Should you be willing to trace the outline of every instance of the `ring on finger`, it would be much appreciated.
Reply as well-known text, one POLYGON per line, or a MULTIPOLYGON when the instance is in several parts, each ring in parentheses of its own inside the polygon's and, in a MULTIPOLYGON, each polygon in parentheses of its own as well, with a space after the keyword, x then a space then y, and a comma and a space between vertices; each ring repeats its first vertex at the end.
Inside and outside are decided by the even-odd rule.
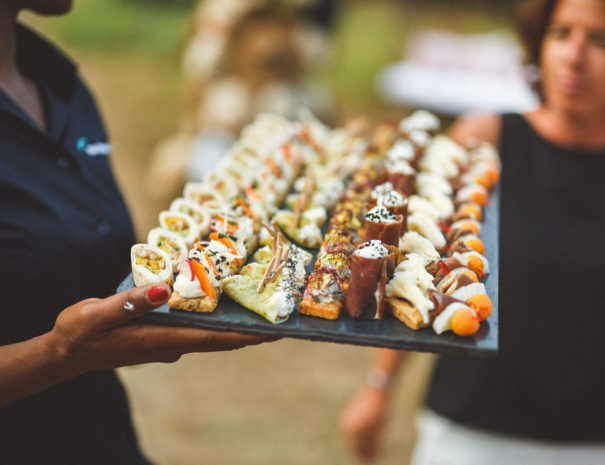
POLYGON ((133 303, 129 300, 127 300, 124 304, 123 306, 124 310, 128 311, 129 312, 133 312, 137 309, 136 308, 133 303))

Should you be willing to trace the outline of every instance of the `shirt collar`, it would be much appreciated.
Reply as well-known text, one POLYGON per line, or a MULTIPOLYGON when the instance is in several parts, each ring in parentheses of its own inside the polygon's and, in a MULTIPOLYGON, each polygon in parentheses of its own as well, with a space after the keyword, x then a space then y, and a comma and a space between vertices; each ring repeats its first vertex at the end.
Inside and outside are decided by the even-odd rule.
POLYGON ((70 100, 77 82, 76 67, 66 56, 35 33, 21 24, 17 24, 17 64, 24 73, 41 82, 45 82, 58 97, 66 102, 70 100))

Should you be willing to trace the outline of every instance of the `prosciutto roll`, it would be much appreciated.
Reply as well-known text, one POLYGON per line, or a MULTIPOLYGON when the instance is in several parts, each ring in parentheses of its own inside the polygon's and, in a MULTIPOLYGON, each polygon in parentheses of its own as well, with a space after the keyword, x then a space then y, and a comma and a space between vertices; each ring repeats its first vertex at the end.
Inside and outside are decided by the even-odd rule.
POLYGON ((414 192, 414 185, 416 177, 416 171, 406 162, 402 160, 388 160, 385 164, 388 173, 387 177, 388 181, 392 184, 394 189, 400 193, 410 197, 414 192))
POLYGON ((400 231, 400 238, 407 232, 407 223, 408 203, 409 205, 408 199, 398 192, 394 190, 378 197, 377 202, 377 206, 385 206, 393 215, 402 215, 403 219, 400 231))
POLYGON ((348 294, 345 299, 345 308, 350 317, 356 319, 383 319, 384 311, 387 281, 395 265, 396 254, 383 245, 377 240, 363 242, 352 255, 351 266, 351 280, 348 294))
POLYGON ((131 262, 134 281, 136 286, 141 286, 149 284, 165 283, 171 286, 173 282, 172 264, 168 253, 161 249, 148 244, 134 244, 131 249, 131 262))
POLYGON ((393 185, 389 182, 385 182, 385 183, 377 185, 372 191, 370 195, 368 200, 368 204, 372 206, 376 206, 379 198, 390 193, 394 191, 393 185))
POLYGON ((476 333, 479 328, 479 318, 475 310, 460 300, 453 297, 434 292, 432 297, 436 303, 436 310, 437 316, 433 323, 433 328, 437 334, 441 334, 446 331, 451 330, 456 334, 460 336, 470 336, 476 333))
POLYGON ((381 240, 384 244, 396 247, 398 246, 403 224, 403 215, 395 215, 388 211, 386 207, 382 206, 377 206, 368 212, 365 218, 365 225, 366 229, 365 236, 366 241, 375 240, 381 240))

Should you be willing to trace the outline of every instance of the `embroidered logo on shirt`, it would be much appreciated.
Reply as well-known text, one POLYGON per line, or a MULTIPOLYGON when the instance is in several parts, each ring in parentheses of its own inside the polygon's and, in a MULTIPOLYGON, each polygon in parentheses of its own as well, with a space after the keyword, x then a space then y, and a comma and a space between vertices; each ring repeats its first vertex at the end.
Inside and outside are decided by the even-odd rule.
POLYGON ((99 142, 89 143, 87 137, 80 137, 76 143, 76 147, 79 152, 83 152, 90 156, 108 156, 111 152, 111 145, 106 142, 99 142))

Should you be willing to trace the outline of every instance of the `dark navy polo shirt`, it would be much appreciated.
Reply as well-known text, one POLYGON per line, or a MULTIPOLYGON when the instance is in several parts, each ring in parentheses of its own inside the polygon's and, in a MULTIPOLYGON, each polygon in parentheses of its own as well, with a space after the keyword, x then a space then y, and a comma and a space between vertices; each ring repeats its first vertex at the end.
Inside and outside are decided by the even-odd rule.
MULTIPOLYGON (((113 178, 109 161, 111 148, 94 100, 79 78, 75 66, 59 52, 26 28, 19 26, 17 32, 17 61, 21 72, 38 82, 45 105, 48 130, 44 132, 0 89, 0 280, 2 287, 0 322, 0 344, 19 342, 50 331, 60 310, 86 298, 107 296, 114 293, 117 285, 129 270, 129 249, 134 241, 133 230, 126 207, 113 178)), ((101 371, 83 375, 21 400, 0 411, 0 464, 133 464, 142 462, 131 423, 125 394, 113 371, 101 371)))

